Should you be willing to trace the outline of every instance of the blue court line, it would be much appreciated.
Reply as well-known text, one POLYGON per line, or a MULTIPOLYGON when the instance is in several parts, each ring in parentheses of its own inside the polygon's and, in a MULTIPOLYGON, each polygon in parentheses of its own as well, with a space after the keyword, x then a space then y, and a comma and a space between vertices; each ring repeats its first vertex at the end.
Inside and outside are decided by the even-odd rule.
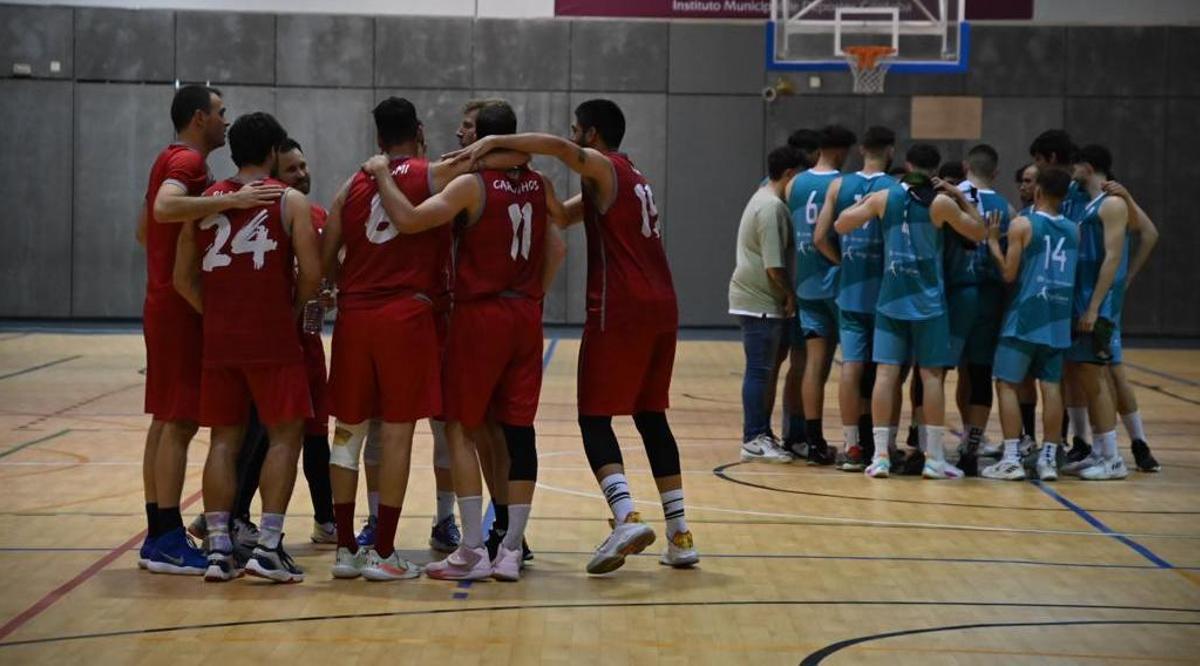
POLYGON ((1160 568, 1167 569, 1174 569, 1173 565, 1155 554, 1146 547, 1127 537, 1113 530, 1083 508, 1072 502, 1039 480, 1032 480, 1033 484, 1056 501, 1073 512, 1097 530, 1112 537, 1130 548, 1160 568))

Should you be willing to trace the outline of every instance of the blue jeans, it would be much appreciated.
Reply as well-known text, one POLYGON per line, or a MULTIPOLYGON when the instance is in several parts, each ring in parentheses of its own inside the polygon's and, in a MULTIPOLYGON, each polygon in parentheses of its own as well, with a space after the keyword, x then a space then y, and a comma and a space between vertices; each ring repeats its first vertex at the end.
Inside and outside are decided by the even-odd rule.
POLYGON ((788 328, 787 319, 744 316, 738 315, 738 319, 742 330, 746 365, 743 382, 742 397, 744 418, 743 442, 751 441, 759 435, 771 433, 771 415, 775 394, 777 374, 777 362, 788 328))

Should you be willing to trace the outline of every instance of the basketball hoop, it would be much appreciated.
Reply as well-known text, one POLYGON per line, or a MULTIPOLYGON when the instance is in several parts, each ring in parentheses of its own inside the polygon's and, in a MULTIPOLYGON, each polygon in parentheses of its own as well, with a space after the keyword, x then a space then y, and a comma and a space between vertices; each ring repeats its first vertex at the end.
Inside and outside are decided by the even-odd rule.
POLYGON ((853 78, 853 92, 860 94, 878 94, 883 92, 884 82, 890 63, 890 59, 897 51, 895 47, 878 45, 867 46, 848 46, 843 49, 845 57, 849 65, 853 78))

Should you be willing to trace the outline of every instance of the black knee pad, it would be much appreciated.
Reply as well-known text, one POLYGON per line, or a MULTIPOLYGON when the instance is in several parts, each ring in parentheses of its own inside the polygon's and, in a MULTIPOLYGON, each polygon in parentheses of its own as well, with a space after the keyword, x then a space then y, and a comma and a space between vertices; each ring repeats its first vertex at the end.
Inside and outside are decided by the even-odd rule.
POLYGON ((634 415, 634 422, 641 435, 654 478, 659 478, 680 475, 680 463, 677 445, 664 412, 643 412, 634 415))
POLYGON ((992 369, 991 365, 975 364, 968 364, 967 368, 970 385, 969 405, 991 406, 993 402, 993 389, 991 381, 992 369))
POLYGON ((591 416, 579 415, 579 421, 585 452, 592 470, 596 472, 604 466, 612 464, 623 465, 623 458, 611 423, 612 419, 608 416, 591 416))
POLYGON ((863 374, 860 383, 860 397, 865 400, 871 400, 876 379, 877 364, 873 362, 869 362, 864 364, 863 374))
POLYGON ((914 408, 923 406, 924 391, 923 386, 923 380, 919 372, 919 368, 914 366, 913 371, 911 395, 914 408))
POLYGON ((535 442, 535 432, 533 426, 514 426, 502 424, 504 434, 510 461, 508 481, 536 481, 538 464, 535 442))

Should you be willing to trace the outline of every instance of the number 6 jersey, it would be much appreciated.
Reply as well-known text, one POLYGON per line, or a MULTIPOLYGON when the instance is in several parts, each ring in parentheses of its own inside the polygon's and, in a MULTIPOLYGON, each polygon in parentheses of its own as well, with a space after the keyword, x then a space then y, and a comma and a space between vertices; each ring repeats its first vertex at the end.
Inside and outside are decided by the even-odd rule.
MULTIPOLYGON (((202 252, 201 269, 203 310, 203 363, 206 367, 269 365, 303 362, 303 357, 294 311, 294 260, 290 236, 282 225, 284 197, 269 206, 242 210, 229 210, 205 218, 198 223, 195 246, 202 252)), ((205 196, 238 192, 246 184, 234 179, 227 179, 207 188, 205 196)), ((269 178, 262 183, 287 187, 285 183, 269 178)))

